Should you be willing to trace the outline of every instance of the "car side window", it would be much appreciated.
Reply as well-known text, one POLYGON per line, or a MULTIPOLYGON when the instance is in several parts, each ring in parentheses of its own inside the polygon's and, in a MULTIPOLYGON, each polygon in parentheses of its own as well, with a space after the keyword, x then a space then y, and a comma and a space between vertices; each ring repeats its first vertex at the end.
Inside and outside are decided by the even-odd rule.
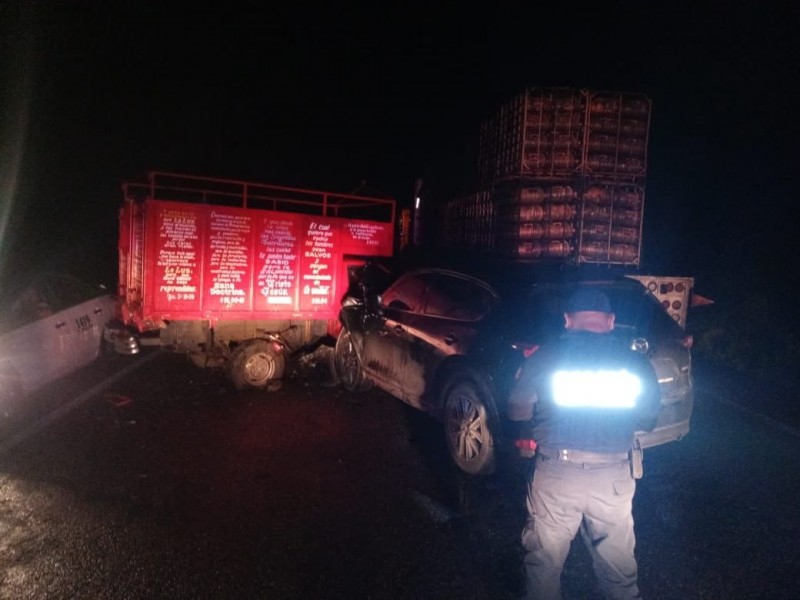
POLYGON ((419 276, 412 274, 404 276, 387 289, 382 295, 381 302, 384 306, 400 310, 415 312, 422 312, 425 300, 426 283, 419 276))
POLYGON ((489 312, 496 302, 496 297, 488 288, 475 281, 460 277, 443 273, 431 273, 424 276, 428 283, 428 291, 427 302, 424 310, 425 314, 461 320, 472 321, 479 319, 489 312))

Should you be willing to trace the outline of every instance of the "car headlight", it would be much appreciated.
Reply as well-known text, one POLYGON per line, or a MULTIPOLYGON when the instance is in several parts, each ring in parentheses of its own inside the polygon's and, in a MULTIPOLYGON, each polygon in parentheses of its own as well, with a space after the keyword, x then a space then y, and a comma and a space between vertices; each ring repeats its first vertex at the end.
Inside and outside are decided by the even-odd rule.
POLYGON ((557 405, 565 407, 607 408, 632 408, 636 406, 636 401, 642 390, 640 378, 624 369, 619 370, 566 370, 556 372, 552 378, 552 388, 554 401, 557 405))

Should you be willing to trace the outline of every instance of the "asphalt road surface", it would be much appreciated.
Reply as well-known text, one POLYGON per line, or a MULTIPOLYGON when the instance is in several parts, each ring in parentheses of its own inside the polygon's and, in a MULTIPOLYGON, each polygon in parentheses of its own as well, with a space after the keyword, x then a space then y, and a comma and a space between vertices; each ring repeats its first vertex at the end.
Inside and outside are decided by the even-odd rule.
MULTIPOLYGON (((450 466, 438 425, 377 390, 356 397, 334 386, 311 364, 275 392, 235 393, 219 374, 199 370, 178 356, 153 351, 145 356, 108 358, 39 394, 22 414, 4 426, 0 440, 0 599, 68 598, 461 599, 515 599, 522 589, 520 533, 524 519, 525 463, 518 463, 489 478, 466 478, 450 466)), ((648 599, 796 598, 800 582, 800 433, 794 428, 739 407, 723 382, 698 380, 698 395, 691 433, 685 440, 645 451, 645 477, 639 482, 634 504, 641 588, 648 599)), ((592 570, 585 551, 576 540, 564 571, 565 599, 594 599, 592 570)))

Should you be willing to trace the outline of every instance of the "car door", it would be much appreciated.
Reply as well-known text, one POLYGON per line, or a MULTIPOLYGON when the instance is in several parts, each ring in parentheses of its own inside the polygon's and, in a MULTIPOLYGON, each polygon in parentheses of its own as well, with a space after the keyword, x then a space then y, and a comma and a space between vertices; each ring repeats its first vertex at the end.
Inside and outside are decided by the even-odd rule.
POLYGON ((24 392, 32 390, 50 381, 51 377, 51 363, 41 360, 42 350, 51 340, 45 333, 45 329, 33 322, 7 332, 0 337, 0 376, 4 379, 2 383, 10 389, 18 389, 24 392))
POLYGON ((382 294, 380 309, 381 316, 380 321, 367 328, 363 337, 362 364, 369 377, 379 386, 398 398, 405 400, 405 388, 404 381, 407 341, 407 326, 422 309, 425 303, 426 283, 415 273, 410 273, 403 276, 382 294))
POLYGON ((52 313, 41 320, 39 324, 49 337, 49 342, 45 354, 51 370, 51 380, 67 374, 86 362, 86 343, 81 331, 86 326, 80 319, 78 304, 83 299, 74 285, 72 285, 69 277, 58 274, 45 274, 39 281, 52 313))
POLYGON ((74 353, 74 331, 69 325, 66 314, 55 306, 49 294, 48 287, 41 278, 37 278, 25 287, 15 300, 10 310, 13 327, 0 338, 0 349, 2 353, 6 374, 14 377, 24 392, 31 391, 53 380, 66 371, 67 362, 74 353))
POLYGON ((476 324, 497 303, 497 296, 485 283, 457 273, 442 271, 433 271, 419 275, 427 287, 426 302, 420 313, 413 315, 404 322, 402 335, 405 346, 404 394, 406 402, 418 408, 431 412, 436 412, 438 399, 428 394, 440 363, 449 356, 468 354, 476 332, 476 324))
POLYGON ((71 336, 73 356, 66 360, 65 369, 71 370, 90 363, 98 356, 105 323, 113 316, 110 312, 114 309, 106 294, 102 294, 102 290, 83 281, 67 275, 54 274, 48 278, 47 283, 53 304, 63 309, 67 329, 71 336))

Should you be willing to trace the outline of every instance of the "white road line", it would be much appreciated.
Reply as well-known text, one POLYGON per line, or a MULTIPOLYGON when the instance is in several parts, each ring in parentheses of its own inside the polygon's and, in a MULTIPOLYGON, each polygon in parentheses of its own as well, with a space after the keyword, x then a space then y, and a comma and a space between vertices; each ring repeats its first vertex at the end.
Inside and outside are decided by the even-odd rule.
POLYGON ((37 421, 6 439, 0 442, 0 455, 4 454, 29 438, 39 432, 106 389, 116 381, 139 368, 161 353, 156 351, 139 357, 131 364, 60 406, 37 421))

